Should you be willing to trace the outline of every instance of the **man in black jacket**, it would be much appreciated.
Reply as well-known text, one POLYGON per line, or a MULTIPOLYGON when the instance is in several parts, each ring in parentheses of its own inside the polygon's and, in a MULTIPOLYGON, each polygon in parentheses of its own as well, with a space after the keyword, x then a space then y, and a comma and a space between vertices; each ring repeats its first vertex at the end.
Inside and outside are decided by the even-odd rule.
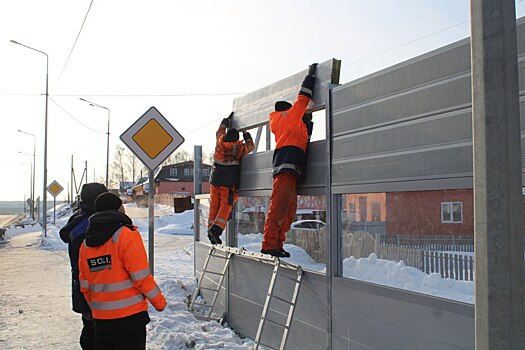
POLYGON ((95 349, 95 333, 91 311, 80 289, 78 263, 79 250, 81 245, 85 238, 86 232, 88 225, 88 218, 95 212, 94 205, 95 200, 99 194, 107 192, 106 188, 103 184, 97 183, 89 183, 83 185, 80 195, 81 201, 79 207, 71 217, 66 225, 59 232, 61 239, 68 244, 68 251, 70 259, 72 276, 72 308, 74 312, 82 314, 83 327, 80 338, 80 344, 83 350, 88 350, 95 349))

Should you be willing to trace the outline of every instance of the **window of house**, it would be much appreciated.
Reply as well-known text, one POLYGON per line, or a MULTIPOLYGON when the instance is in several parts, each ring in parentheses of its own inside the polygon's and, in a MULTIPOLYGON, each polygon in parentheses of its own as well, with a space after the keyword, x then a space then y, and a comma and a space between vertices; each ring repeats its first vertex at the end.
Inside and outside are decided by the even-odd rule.
POLYGON ((192 167, 191 172, 192 177, 194 174, 194 170, 192 167))
POLYGON ((441 202, 441 211, 442 223, 461 223, 463 220, 462 206, 462 202, 441 202))
POLYGON ((371 216, 372 214, 371 221, 375 222, 380 221, 381 221, 381 203, 379 202, 372 202, 371 205, 371 216))
POLYGON ((359 197, 359 220, 357 221, 368 221, 367 219, 368 214, 367 201, 367 197, 359 197))
POLYGON ((189 176, 190 174, 190 169, 189 168, 185 168, 184 170, 184 174, 185 176, 189 176))
POLYGON ((170 176, 177 176, 177 169, 175 168, 171 168, 170 171, 170 176))
POLYGON ((203 176, 208 176, 209 174, 209 169, 203 169, 203 176))

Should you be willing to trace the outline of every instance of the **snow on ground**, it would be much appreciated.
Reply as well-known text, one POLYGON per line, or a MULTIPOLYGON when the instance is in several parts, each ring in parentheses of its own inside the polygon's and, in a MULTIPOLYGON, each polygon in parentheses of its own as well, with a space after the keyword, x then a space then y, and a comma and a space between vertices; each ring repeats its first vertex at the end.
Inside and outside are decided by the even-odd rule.
MULTIPOLYGON (((150 307, 150 316, 152 320, 148 326, 148 349, 215 349, 219 348, 236 349, 251 349, 254 345, 253 340, 240 338, 229 328, 214 322, 205 322, 197 320, 187 309, 188 299, 196 288, 196 281, 193 274, 193 261, 194 257, 192 229, 193 219, 193 211, 176 214, 169 208, 160 208, 166 214, 155 218, 155 251, 154 270, 155 278, 168 302, 165 312, 158 312, 150 307)), ((13 240, 23 248, 26 255, 16 255, 22 259, 40 259, 44 256, 48 259, 56 259, 55 266, 50 262, 45 265, 61 271, 52 278, 61 278, 60 284, 52 280, 41 281, 52 294, 62 297, 59 310, 42 309, 40 312, 49 312, 64 315, 73 331, 61 332, 61 337, 70 337, 65 341, 53 343, 56 349, 71 349, 71 344, 77 345, 80 328, 80 318, 69 309, 70 301, 70 279, 66 245, 59 239, 58 230, 65 225, 71 214, 66 208, 61 208, 62 215, 56 218, 56 225, 48 224, 47 238, 31 231, 39 230, 39 226, 20 228, 14 228, 6 230, 7 244, 1 245, 0 249, 13 249, 9 242, 13 240), (24 240, 32 237, 36 239, 36 244, 25 243, 24 240)), ((403 262, 395 262, 378 259, 374 253, 367 258, 358 259, 350 258, 344 260, 344 275, 347 277, 470 303, 474 302, 474 286, 473 282, 444 279, 437 274, 427 275, 417 269, 405 266, 403 262)), ((4 327, 6 322, 16 322, 16 317, 10 314, 4 320, 0 320, 0 347, 7 344, 7 348, 17 349, 28 346, 22 338, 17 344, 17 327, 4 327), (6 336, 9 342, 2 341, 6 336)), ((301 265, 307 270, 324 273, 326 265, 318 263, 311 259, 303 249, 293 245, 286 244, 284 248, 292 254, 292 259, 284 259, 301 265)), ((126 205, 128 215, 132 217, 143 237, 146 250, 148 250, 148 221, 144 214, 144 209, 126 205)), ((17 284, 19 280, 37 280, 47 276, 40 276, 39 271, 26 269, 3 276, 3 283, 10 286, 14 284, 24 288, 25 284, 17 284), (20 279, 19 273, 32 274, 20 279)), ((42 332, 50 332, 50 327, 55 331, 60 324, 48 323, 49 317, 60 317, 55 315, 41 314, 31 320, 34 327, 31 334, 38 340, 38 329, 42 332)), ((262 234, 239 235, 239 246, 252 251, 260 251, 262 234)), ((0 301, 3 311, 9 309, 9 298, 0 301)), ((39 312, 37 306, 33 305, 34 312, 39 312)), ((48 302, 43 296, 41 303, 48 302)))
MULTIPOLYGON (((155 278, 168 303, 167 309, 159 313, 150 306, 149 313, 152 320, 148 326, 147 345, 149 349, 185 349, 189 348, 202 349, 252 349, 255 343, 249 339, 241 339, 233 330, 214 321, 206 322, 197 320, 187 309, 188 297, 192 295, 196 287, 196 281, 193 275, 193 236, 189 234, 193 221, 193 210, 174 215, 173 208, 167 210, 171 215, 158 217, 155 221, 155 251, 154 272, 155 278)), ((48 224, 47 238, 36 232, 30 233, 18 228, 7 230, 7 239, 26 239, 25 235, 34 235, 37 242, 30 246, 36 251, 28 255, 40 260, 36 253, 45 254, 60 260, 54 264, 61 269, 61 288, 51 280, 45 282, 51 290, 50 294, 61 296, 62 305, 54 304, 52 309, 45 309, 45 313, 65 314, 70 330, 68 332, 61 329, 60 337, 68 337, 61 342, 45 337, 48 345, 55 349, 64 349, 81 348, 77 345, 81 327, 80 316, 70 311, 70 286, 69 261, 67 257, 67 245, 62 242, 59 236, 59 230, 66 224, 72 212, 57 219, 55 225, 48 224)), ((43 314, 30 320, 33 331, 29 333, 34 339, 30 341, 16 334, 17 326, 3 327, 3 323, 0 319, 0 348, 14 349, 27 348, 27 344, 33 344, 28 348, 33 348, 42 340, 38 332, 50 332, 50 326, 53 330, 64 326, 60 324, 47 322, 59 316, 43 314)), ((133 219, 143 237, 146 250, 148 250, 148 220, 144 218, 133 219)), ((30 280, 37 280, 41 277, 38 271, 33 269, 23 273, 35 275, 23 278, 30 280)), ((129 216, 135 214, 142 216, 140 211, 127 210, 129 216)), ((7 322, 17 322, 13 311, 7 322)), ((11 277, 16 285, 16 272, 11 277)), ((9 303, 0 299, 0 304, 3 310, 2 302, 9 303)), ((3 274, 5 284, 10 282, 6 280, 3 274)), ((46 303, 45 297, 40 302, 46 303)), ((0 293, 5 289, 0 288, 0 293)))

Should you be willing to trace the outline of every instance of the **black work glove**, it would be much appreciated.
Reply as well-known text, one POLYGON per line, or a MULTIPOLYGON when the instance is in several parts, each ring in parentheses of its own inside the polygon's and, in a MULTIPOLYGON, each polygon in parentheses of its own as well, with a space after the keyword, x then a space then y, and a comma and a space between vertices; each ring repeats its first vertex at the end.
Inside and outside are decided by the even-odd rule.
POLYGON ((306 124, 310 123, 312 120, 312 113, 305 113, 303 116, 302 121, 306 124))
POLYGON ((309 67, 308 75, 315 76, 316 70, 316 66, 317 68, 318 63, 312 63, 309 67))
POLYGON ((310 123, 306 123, 306 126, 309 138, 312 134, 314 122, 312 121, 308 122, 310 123))
POLYGON ((249 132, 243 132, 243 139, 246 140, 251 140, 252 138, 249 132))
POLYGON ((234 112, 231 112, 229 116, 226 118, 225 118, 221 121, 221 125, 225 125, 227 129, 228 128, 229 129, 231 124, 231 120, 233 116, 234 112))

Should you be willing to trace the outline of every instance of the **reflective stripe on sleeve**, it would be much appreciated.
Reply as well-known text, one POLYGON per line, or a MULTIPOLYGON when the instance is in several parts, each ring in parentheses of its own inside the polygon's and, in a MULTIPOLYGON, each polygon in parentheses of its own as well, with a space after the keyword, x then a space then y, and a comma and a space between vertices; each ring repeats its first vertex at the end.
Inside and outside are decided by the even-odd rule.
POLYGON ((137 295, 124 299, 114 301, 106 302, 99 302, 91 301, 90 305, 91 309, 96 310, 114 310, 119 309, 137 304, 144 300, 144 296, 141 294, 137 294, 137 295))
POLYGON ((79 280, 80 284, 80 288, 88 288, 89 286, 89 284, 87 280, 79 280))
POLYGON ((279 173, 283 170, 285 169, 294 170, 292 171, 299 173, 297 174, 301 174, 301 172, 297 166, 293 164, 289 163, 284 163, 277 167, 274 167, 273 169, 273 173, 274 175, 279 173))
POLYGON ((227 223, 227 221, 220 218, 217 218, 214 220, 222 223, 226 225, 227 223))
POLYGON ((116 283, 104 284, 91 284, 90 283, 89 288, 91 292, 112 292, 124 290, 133 287, 133 285, 132 281, 128 279, 124 281, 116 283))
POLYGON ((305 87, 301 87, 300 92, 303 92, 311 96, 313 93, 314 92, 310 89, 305 87))
POLYGON ((133 281, 137 281, 145 278, 150 274, 150 270, 151 269, 147 268, 145 269, 130 273, 131 278, 133 281))
POLYGON ((154 299, 160 292, 160 290, 158 286, 156 284, 155 287, 149 292, 145 293, 145 296, 150 300, 154 299))
POLYGON ((124 228, 124 226, 121 227, 114 233, 112 237, 112 241, 113 243, 117 243, 119 237, 121 233, 124 228))

